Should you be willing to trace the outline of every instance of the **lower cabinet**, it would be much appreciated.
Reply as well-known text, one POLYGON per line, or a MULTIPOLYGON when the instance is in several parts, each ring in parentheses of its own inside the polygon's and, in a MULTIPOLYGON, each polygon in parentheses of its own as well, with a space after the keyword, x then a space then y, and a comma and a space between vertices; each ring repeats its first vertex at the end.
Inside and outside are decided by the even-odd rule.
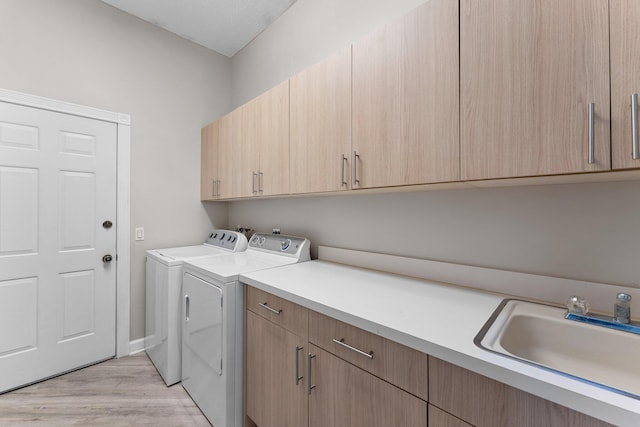
POLYGON ((428 406, 428 423, 430 427, 473 427, 472 425, 465 422, 430 404, 428 406))
MULTIPOLYGON (((517 426, 524 427, 598 427, 611 426, 609 424, 549 401, 433 357, 429 357, 429 399, 431 404, 474 426, 481 427, 517 426)), ((456 426, 465 424, 442 424, 456 426)), ((437 426, 441 424, 429 424, 437 426)))
POLYGON ((302 380, 296 378, 304 375, 306 355, 302 352, 306 349, 306 339, 291 332, 248 310, 246 316, 246 415, 259 427, 299 427, 307 425, 307 391, 302 380), (300 369, 297 373, 296 366, 300 369))
POLYGON ((319 314, 254 288, 246 286, 246 317, 245 426, 250 427, 384 427, 390 426, 427 427, 427 356, 383 338, 319 314), (364 356, 346 346, 359 346, 368 349, 364 356), (336 336, 341 344, 336 344, 330 337, 336 336), (413 365, 422 365, 419 369, 407 368, 413 365), (416 394, 426 397, 421 399, 416 394))
POLYGON ((245 400, 245 427, 386 427, 390 426, 417 427, 537 427, 603 427, 609 424, 412 349, 251 287, 247 286, 245 400))
POLYGON ((309 398, 309 427, 349 427, 427 426, 427 403, 408 393, 347 362, 311 344, 310 348, 311 386, 309 398))

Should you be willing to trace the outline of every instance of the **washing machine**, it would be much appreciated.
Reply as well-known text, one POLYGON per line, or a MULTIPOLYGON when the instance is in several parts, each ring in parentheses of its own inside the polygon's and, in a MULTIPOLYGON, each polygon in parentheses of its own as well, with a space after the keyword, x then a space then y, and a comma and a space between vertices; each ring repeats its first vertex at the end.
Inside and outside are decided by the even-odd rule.
POLYGON ((183 281, 182 385, 214 427, 243 427, 242 389, 243 381, 243 329, 244 290, 238 276, 246 273, 310 260, 310 243, 308 239, 291 236, 255 233, 251 238, 246 251, 227 255, 187 260, 184 264, 183 281))
POLYGON ((146 304, 145 327, 145 349, 149 357, 168 386, 181 381, 181 333, 182 329, 181 316, 181 294, 183 262, 188 259, 194 259, 205 256, 211 257, 233 253, 245 250, 248 244, 247 239, 242 233, 226 230, 216 230, 211 232, 205 242, 200 245, 150 250, 146 252, 146 304))

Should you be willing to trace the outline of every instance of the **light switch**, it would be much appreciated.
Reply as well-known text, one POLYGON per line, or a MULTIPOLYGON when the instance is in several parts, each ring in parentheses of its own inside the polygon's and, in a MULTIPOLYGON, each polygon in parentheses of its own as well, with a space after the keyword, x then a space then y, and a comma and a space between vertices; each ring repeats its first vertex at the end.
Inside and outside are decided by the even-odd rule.
POLYGON ((138 241, 143 241, 144 239, 144 228, 142 227, 139 227, 135 228, 135 240, 138 241))

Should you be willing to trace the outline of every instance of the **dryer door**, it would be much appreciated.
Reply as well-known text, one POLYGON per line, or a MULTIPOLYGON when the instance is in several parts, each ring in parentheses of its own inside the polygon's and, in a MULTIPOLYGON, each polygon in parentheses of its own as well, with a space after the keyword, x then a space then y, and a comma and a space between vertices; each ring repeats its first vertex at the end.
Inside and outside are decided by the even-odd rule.
POLYGON ((183 385, 188 388, 190 379, 202 378, 212 375, 222 375, 222 361, 223 343, 222 330, 223 326, 222 305, 222 290, 218 287, 202 280, 186 272, 183 276, 183 332, 182 355, 182 369, 183 385))

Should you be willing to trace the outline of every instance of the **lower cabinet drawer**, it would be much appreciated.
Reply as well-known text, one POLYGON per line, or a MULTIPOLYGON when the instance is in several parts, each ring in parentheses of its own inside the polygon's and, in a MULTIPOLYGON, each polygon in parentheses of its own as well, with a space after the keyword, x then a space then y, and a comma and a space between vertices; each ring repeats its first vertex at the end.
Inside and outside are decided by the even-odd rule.
POLYGON ((250 286, 246 286, 246 309, 253 312, 277 325, 298 335, 306 338, 308 333, 308 309, 284 299, 250 286))
POLYGON ((428 356, 422 353, 392 341, 310 310, 309 315, 309 341, 331 353, 393 384, 426 401, 428 396, 428 356))

